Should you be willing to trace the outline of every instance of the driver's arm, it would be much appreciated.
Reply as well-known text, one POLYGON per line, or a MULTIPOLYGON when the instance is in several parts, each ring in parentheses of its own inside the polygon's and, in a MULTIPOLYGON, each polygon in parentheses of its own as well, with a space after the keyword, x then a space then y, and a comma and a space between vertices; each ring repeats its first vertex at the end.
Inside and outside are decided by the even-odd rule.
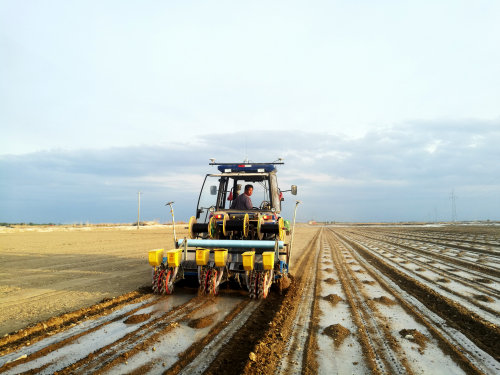
POLYGON ((253 207, 252 203, 251 198, 247 196, 246 203, 246 209, 251 210, 253 209, 253 207))

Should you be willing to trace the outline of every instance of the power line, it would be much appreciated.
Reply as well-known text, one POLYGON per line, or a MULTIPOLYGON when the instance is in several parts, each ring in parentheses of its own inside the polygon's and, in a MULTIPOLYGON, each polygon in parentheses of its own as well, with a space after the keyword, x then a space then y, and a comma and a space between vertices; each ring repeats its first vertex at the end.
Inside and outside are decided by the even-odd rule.
POLYGON ((473 194, 474 193, 481 190, 485 187, 489 186, 490 185, 494 182, 500 179, 500 176, 498 176, 498 177, 488 183, 481 186, 477 189, 470 192, 462 193, 465 195, 473 194))
POLYGON ((489 194, 490 193, 495 191, 500 190, 500 187, 498 187, 485 193, 477 197, 465 200, 467 203, 467 201, 471 201, 479 199, 484 196, 489 194))

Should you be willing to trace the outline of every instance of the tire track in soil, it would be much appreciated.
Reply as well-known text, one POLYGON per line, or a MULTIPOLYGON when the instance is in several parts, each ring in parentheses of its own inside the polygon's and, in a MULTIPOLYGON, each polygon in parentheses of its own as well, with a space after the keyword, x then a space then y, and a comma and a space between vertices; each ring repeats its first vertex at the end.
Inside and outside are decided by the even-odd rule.
MULTIPOLYGON (((74 313, 65 314, 58 318, 63 321, 61 329, 58 323, 47 328, 48 333, 37 331, 34 334, 34 340, 43 344, 43 340, 49 338, 55 333, 62 333, 63 335, 60 340, 42 347, 33 353, 28 353, 28 357, 5 364, 0 368, 0 373, 8 372, 11 368, 24 364, 35 361, 61 349, 65 348, 76 341, 104 328, 109 325, 124 319, 140 310, 156 305, 169 296, 165 296, 159 297, 149 293, 142 294, 138 292, 133 292, 103 303, 82 309, 74 313), (102 318, 106 319, 96 324, 89 327, 82 332, 78 332, 74 334, 69 333, 67 337, 64 333, 78 323, 102 318), (146 301, 153 296, 154 300, 150 301, 107 320, 105 316, 118 312, 129 305, 146 301), (125 298, 130 295, 138 298, 125 298), (80 316, 81 320, 77 321, 80 316)), ((191 299, 183 304, 172 309, 166 315, 174 313, 179 309, 193 301, 191 299)), ((26 373, 37 372, 43 368, 28 370, 26 373)), ((47 325, 48 323, 57 318, 52 318, 47 321, 47 325)), ((23 344, 30 344, 30 341, 24 341, 23 344)), ((35 328, 39 325, 43 327, 43 323, 39 323, 35 328)), ((18 345, 17 350, 22 347, 18 345)), ((50 364, 43 366, 45 367, 50 366, 50 364)))
POLYGON ((352 312, 352 318, 358 329, 359 340, 363 348, 365 360, 372 373, 379 374, 404 374, 412 372, 394 351, 389 343, 394 340, 388 340, 385 333, 379 329, 379 325, 374 318, 372 310, 365 301, 357 285, 352 279, 346 266, 340 257, 340 251, 334 237, 329 234, 328 239, 331 249, 332 258, 337 269, 342 286, 352 312), (386 353, 380 356, 379 353, 386 353))
POLYGON ((108 371, 117 365, 132 357, 142 351, 145 351, 152 347, 158 339, 179 326, 179 323, 189 320, 194 314, 208 305, 214 303, 213 299, 208 299, 200 297, 195 297, 180 308, 177 308, 130 333, 121 339, 116 341, 89 355, 85 358, 57 372, 57 375, 93 373, 102 373, 108 371))
MULTIPOLYGON (((421 236, 407 235, 396 235, 387 235, 385 236, 400 239, 406 239, 415 240, 422 242, 429 243, 437 245, 450 247, 454 247, 473 252, 477 252, 482 254, 489 255, 497 256, 500 254, 494 251, 475 248, 475 247, 464 246, 459 244, 455 244, 450 242, 446 242, 447 240, 440 240, 443 242, 436 242, 435 238, 434 241, 428 239, 428 237, 421 236)), ((469 241, 455 240, 459 242, 464 242, 471 243, 479 245, 495 247, 500 247, 499 245, 469 241)))
MULTIPOLYGON (((500 270, 495 269, 480 265, 470 262, 450 257, 419 249, 409 246, 388 240, 383 241, 394 246, 398 246, 406 249, 411 252, 416 253, 427 256, 432 256, 445 262, 463 266, 473 270, 479 271, 485 274, 499 278, 500 278, 500 270)), ((369 235, 363 235, 366 237, 372 239, 377 239, 369 235)), ((352 235, 357 233, 354 232, 347 232, 352 235)))
MULTIPOLYGON (((440 269, 424 262, 412 258, 389 249, 385 248, 384 251, 388 252, 401 258, 403 258, 413 263, 418 264, 441 275, 449 278, 477 291, 496 298, 500 298, 500 292, 484 285, 478 285, 476 283, 465 278, 440 269)), ((465 299, 469 303, 486 312, 493 315, 500 316, 500 313, 496 310, 479 303, 471 297, 460 293, 443 285, 436 283, 436 281, 423 274, 415 272, 408 268, 404 267, 409 273, 416 275, 421 278, 456 296, 461 299, 465 299)), ((471 272, 470 269, 460 266, 455 266, 456 268, 466 272, 471 272)), ((394 260, 384 257, 387 262, 393 264, 397 264, 394 260)), ((355 239, 360 236, 350 235, 355 239)), ((377 242, 382 242, 384 241, 379 241, 371 240, 377 242)), ((484 277, 484 275, 479 275, 475 275, 484 277)), ((375 251, 370 249, 369 251, 375 251)), ((444 265, 446 264, 442 263, 440 264, 444 265)))
POLYGON ((493 358, 489 360, 479 353, 475 344, 463 345, 464 341, 458 333, 452 331, 443 324, 440 319, 418 302, 414 300, 413 296, 409 295, 396 284, 387 281, 377 268, 373 266, 371 261, 368 261, 360 254, 338 236, 339 240, 346 248, 350 248, 356 259, 380 285, 394 296, 410 315, 413 315, 417 321, 426 327, 439 344, 440 349, 447 355, 449 355, 467 374, 496 374, 500 368, 493 358))
POLYGON ((307 360, 303 361, 304 357, 304 353, 308 353, 307 347, 310 340, 312 328, 311 324, 316 288, 316 284, 318 269, 318 264, 319 254, 322 247, 320 244, 323 233, 321 229, 320 239, 316 243, 316 248, 313 257, 313 261, 308 268, 306 276, 306 282, 303 288, 296 315, 292 324, 293 333, 289 336, 283 354, 283 358, 277 367, 276 374, 282 375, 291 373, 296 374, 302 372, 307 365, 307 360))
MULTIPOLYGON (((184 353, 179 355, 181 359, 177 367, 184 363, 184 368, 178 373, 183 374, 201 373, 207 369, 219 352, 222 346, 226 344, 231 338, 247 321, 254 311, 260 307, 262 300, 254 301, 247 300, 240 305, 244 305, 244 308, 239 308, 231 314, 226 324, 221 324, 206 336, 210 340, 204 340, 206 344, 202 346, 196 343, 184 353)), ((164 372, 166 374, 176 374, 176 368, 164 372)))
POLYGON ((219 335, 228 328, 234 330, 234 326, 229 328, 233 323, 233 319, 238 320, 239 316, 251 301, 246 300, 235 307, 224 319, 224 321, 213 327, 207 335, 202 339, 194 343, 186 350, 178 355, 180 359, 176 362, 168 369, 163 372, 165 374, 177 374, 184 369, 187 365, 193 361, 193 359, 199 356, 207 346, 212 346, 212 341, 216 340, 218 335, 219 335))
POLYGON ((369 369, 365 364, 366 362, 363 357, 363 349, 360 342, 352 332, 357 331, 345 293, 339 280, 339 271, 332 269, 320 269, 319 264, 332 265, 332 250, 324 235, 322 239, 322 249, 318 263, 318 274, 313 311, 312 327, 307 346, 306 361, 306 366, 303 370, 303 374, 332 373, 365 373, 369 369), (332 294, 336 296, 339 302, 334 305, 329 298, 332 294), (346 336, 342 338, 342 329, 346 336))
MULTIPOLYGON (((0 340, 0 356, 3 356, 24 346, 28 343, 32 345, 57 333, 63 332, 71 328, 76 324, 91 320, 97 319, 112 312, 131 304, 138 303, 152 297, 151 291, 144 288, 112 299, 107 298, 102 302, 88 308, 83 308, 74 312, 63 314, 58 317, 53 317, 48 320, 34 324, 34 325, 10 334, 0 340)), ((88 331, 84 331, 78 337, 88 333, 88 331)), ((135 310, 127 313, 132 314, 135 310)), ((101 326, 96 326, 95 330, 101 326)), ((73 339, 77 337, 73 336, 73 339)))
MULTIPOLYGON (((469 253, 469 256, 474 257, 470 254, 472 254, 477 257, 481 256, 489 256, 488 261, 492 263, 500 264, 500 255, 497 251, 487 250, 477 248, 473 247, 464 247, 457 244, 445 242, 441 242, 430 241, 426 239, 422 239, 421 237, 400 237, 384 234, 386 235, 378 235, 381 237, 393 238, 402 241, 410 241, 414 243, 430 244, 443 247, 450 248, 455 250, 460 249, 469 253)), ((362 234, 366 236, 365 232, 362 234)))
MULTIPOLYGON (((317 374, 319 370, 318 355, 318 351, 320 350, 317 337, 320 328, 319 324, 322 313, 320 306, 320 296, 322 288, 321 285, 322 281, 321 273, 319 272, 321 264, 324 261, 320 257, 324 250, 326 250, 323 246, 318 255, 316 262, 316 282, 314 288, 314 300, 312 306, 311 317, 310 324, 311 324, 309 336, 304 348, 304 356, 303 373, 307 375, 317 374)), ((331 265, 331 262, 327 263, 331 265)))
POLYGON ((500 360, 500 327, 497 326, 483 319, 476 314, 464 308, 456 302, 439 294, 425 285, 412 278, 408 275, 393 268, 385 262, 379 259, 360 245, 341 234, 337 233, 339 237, 353 248, 366 260, 375 267, 383 274, 388 277, 402 289, 413 296, 431 311, 442 318, 449 326, 458 330, 476 345, 498 361, 500 360))
MULTIPOLYGON (((384 251, 388 252, 395 256, 399 257, 427 268, 439 274, 444 277, 444 276, 481 291, 486 294, 488 294, 497 298, 500 298, 500 291, 496 289, 489 287, 486 285, 479 285, 471 280, 446 270, 439 268, 432 264, 438 263, 444 266, 447 264, 442 261, 437 261, 432 257, 430 255, 425 257, 430 262, 424 262, 408 256, 393 249, 384 248, 384 251)), ((466 272, 478 278, 484 278, 484 275, 474 270, 465 267, 454 265, 458 270, 466 272)), ((379 246, 384 246, 385 242, 382 240, 372 240, 379 246)), ((425 256, 414 254, 417 256, 423 257, 425 256)), ((356 238, 360 236, 352 236, 356 238)), ((404 251, 408 252, 410 251, 406 250, 404 251)))
MULTIPOLYGON (((203 304, 203 301, 196 301, 195 297, 183 304, 174 308, 163 315, 146 324, 142 325, 109 344, 99 348, 84 357, 66 366, 61 364, 56 357, 57 363, 61 367, 54 370, 58 374, 72 373, 85 367, 89 367, 92 362, 101 359, 100 363, 104 362, 118 352, 118 348, 111 352, 112 348, 123 343, 128 343, 140 340, 144 334, 139 337, 140 332, 148 333, 152 331, 158 326, 165 326, 164 321, 183 313, 183 311, 192 307, 194 312, 198 310, 197 305, 203 304)), ((131 316, 138 311, 157 304, 167 297, 163 297, 144 305, 142 305, 133 310, 119 316, 111 320, 54 344, 44 348, 22 360, 13 362, 5 365, 0 369, 0 373, 8 371, 12 367, 31 362, 44 357, 60 350, 68 349, 74 341, 102 329, 109 324, 122 320, 127 316, 131 316)), ((41 367, 27 370, 21 373, 28 374, 37 373, 46 368, 55 365, 51 362, 41 367)))

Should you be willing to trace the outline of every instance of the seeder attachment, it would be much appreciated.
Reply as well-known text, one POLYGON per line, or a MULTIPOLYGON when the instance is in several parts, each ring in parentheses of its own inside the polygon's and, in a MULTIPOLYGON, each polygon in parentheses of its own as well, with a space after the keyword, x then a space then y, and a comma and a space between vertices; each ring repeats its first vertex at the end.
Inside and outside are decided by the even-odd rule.
POLYGON ((228 249, 214 249, 214 257, 215 261, 209 263, 209 259, 210 249, 196 249, 196 256, 198 268, 199 292, 202 296, 204 294, 218 295, 219 291, 219 286, 225 271, 228 249), (204 261, 200 261, 202 257, 204 261))
POLYGON ((176 249, 170 250, 165 253, 163 249, 149 251, 149 262, 153 269, 152 291, 156 294, 171 294, 174 289, 174 283, 180 279, 178 273, 181 260, 182 249, 176 249), (162 256, 166 254, 166 258, 162 256))
POLYGON ((156 294, 169 294, 173 292, 175 283, 184 278, 198 281, 200 295, 218 295, 221 284, 225 282, 227 286, 239 284, 239 288, 248 289, 250 298, 255 299, 266 298, 273 283, 278 283, 281 287, 281 280, 288 273, 287 256, 283 242, 278 240, 272 241, 210 240, 192 240, 184 239, 177 243, 178 248, 167 251, 161 249, 149 251, 148 258, 153 270, 152 290, 156 294), (232 247, 220 248, 221 243, 233 246, 232 247), (193 253, 194 257, 189 260, 187 255, 193 253))

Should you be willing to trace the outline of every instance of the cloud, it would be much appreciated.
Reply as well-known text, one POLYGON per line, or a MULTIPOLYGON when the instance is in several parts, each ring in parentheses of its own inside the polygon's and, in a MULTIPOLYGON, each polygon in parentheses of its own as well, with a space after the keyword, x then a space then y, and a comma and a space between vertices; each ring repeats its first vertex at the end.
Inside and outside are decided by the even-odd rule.
POLYGON ((71 149, 149 144, 154 140, 187 139, 199 134, 228 133, 239 127, 264 133, 272 129, 283 133, 310 130, 359 136, 369 129, 416 118, 433 119, 442 116, 491 118, 498 115, 500 76, 499 21, 500 2, 492 0, 458 3, 453 0, 418 2, 371 1, 317 1, 313 7, 299 1, 255 1, 251 4, 224 0, 212 2, 176 2, 154 1, 127 3, 115 0, 103 2, 72 2, 57 0, 49 2, 31 2, 29 9, 20 1, 0 1, 0 41, 3 53, 0 62, 0 120, 1 125, 0 152, 21 154, 61 146, 71 149))
MULTIPOLYGON (((439 205, 443 221, 448 217, 448 194, 453 187, 458 195, 462 194, 467 198, 462 206, 463 219, 477 213, 493 220, 498 204, 485 204, 488 197, 475 201, 474 190, 499 176, 500 121, 483 121, 471 119, 460 121, 413 122, 367 132, 363 137, 353 138, 325 133, 268 131, 264 132, 241 131, 198 136, 187 142, 176 142, 102 149, 60 150, 41 151, 22 155, 0 155, 1 221, 101 221, 130 222, 134 220, 137 191, 142 190, 141 204, 145 217, 169 219, 163 201, 173 200, 177 201, 176 214, 185 221, 193 214, 204 174, 216 172, 215 167, 208 165, 210 157, 215 157, 217 162, 243 161, 246 147, 253 162, 270 162, 284 156, 286 164, 277 168, 281 185, 299 185, 299 199, 304 202, 299 211, 299 219, 305 220, 315 214, 318 219, 363 221, 420 220, 439 205)), ((292 204, 288 196, 285 214, 290 215, 292 204)))

